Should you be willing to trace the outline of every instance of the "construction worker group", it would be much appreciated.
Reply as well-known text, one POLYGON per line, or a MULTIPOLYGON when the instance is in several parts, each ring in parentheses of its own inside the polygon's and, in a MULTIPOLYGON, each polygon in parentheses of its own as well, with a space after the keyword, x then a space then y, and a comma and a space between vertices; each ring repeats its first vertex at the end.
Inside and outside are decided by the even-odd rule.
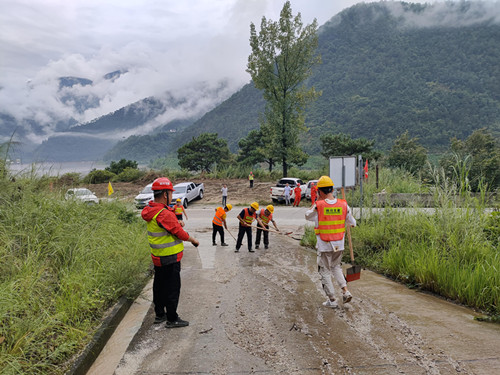
MULTIPOLYGON (((147 223, 147 235, 154 267, 153 300, 155 311, 155 323, 166 322, 166 328, 183 327, 190 324, 186 321, 181 319, 177 313, 180 291, 180 264, 183 254, 185 240, 197 247, 200 243, 183 229, 184 225, 183 216, 188 219, 186 212, 179 199, 171 206, 173 186, 168 178, 163 177, 155 180, 152 185, 154 199, 141 211, 141 216, 147 223)), ((317 238, 317 262, 322 285, 328 300, 322 305, 333 308, 338 307, 332 281, 332 276, 342 291, 342 298, 344 303, 350 302, 352 296, 348 289, 341 267, 341 260, 344 248, 344 236, 346 225, 355 226, 356 222, 345 200, 334 197, 333 192, 334 183, 329 176, 322 176, 316 184, 318 201, 315 197, 305 215, 306 220, 315 222, 315 231, 317 238)), ((217 235, 220 237, 220 246, 229 246, 225 241, 225 230, 236 240, 235 253, 240 252, 245 235, 247 238, 247 248, 250 253, 255 252, 252 239, 253 220, 257 222, 256 228, 255 249, 259 249, 263 238, 264 249, 269 249, 269 232, 281 233, 273 217, 274 205, 268 205, 261 209, 258 202, 252 202, 249 207, 244 207, 236 217, 239 223, 237 238, 232 235, 227 226, 227 213, 234 207, 229 203, 216 208, 212 221, 212 245, 217 247, 217 235), (270 228, 270 222, 274 228, 270 228)), ((294 207, 300 204, 300 191, 295 191, 294 207)))

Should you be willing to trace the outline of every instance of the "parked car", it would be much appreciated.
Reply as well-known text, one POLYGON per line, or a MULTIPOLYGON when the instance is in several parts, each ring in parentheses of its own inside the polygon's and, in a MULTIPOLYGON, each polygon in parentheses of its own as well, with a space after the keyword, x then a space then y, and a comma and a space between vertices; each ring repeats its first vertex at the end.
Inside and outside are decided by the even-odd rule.
POLYGON ((66 191, 65 195, 65 199, 68 200, 76 200, 81 201, 85 203, 92 204, 98 204, 99 200, 95 193, 86 188, 73 188, 66 191))
POLYGON ((173 186, 174 190, 172 198, 172 203, 175 203, 176 199, 181 199, 182 204, 186 209, 189 203, 195 199, 202 199, 204 195, 204 184, 202 183, 197 184, 192 182, 187 182, 181 183, 173 186))
POLYGON ((146 186, 135 198, 135 204, 138 209, 141 209, 145 207, 149 202, 149 201, 153 200, 154 195, 153 197, 152 183, 146 186))
POLYGON ((312 183, 316 183, 319 181, 317 180, 309 180, 306 186, 305 198, 309 200, 311 200, 311 189, 312 183))
POLYGON ((285 202, 284 189, 287 183, 288 183, 291 189, 291 200, 295 199, 294 187, 295 188, 299 182, 302 193, 300 197, 304 197, 306 189, 306 186, 301 179, 288 177, 287 178, 283 178, 279 180, 275 187, 271 187, 271 198, 274 203, 285 202))

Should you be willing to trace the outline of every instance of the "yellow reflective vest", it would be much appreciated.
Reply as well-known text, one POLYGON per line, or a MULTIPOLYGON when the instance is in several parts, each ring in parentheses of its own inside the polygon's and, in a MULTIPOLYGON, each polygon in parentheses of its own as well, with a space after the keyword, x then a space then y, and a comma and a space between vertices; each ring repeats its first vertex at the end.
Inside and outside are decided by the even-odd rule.
POLYGON ((178 238, 158 225, 156 218, 164 209, 162 209, 154 216, 152 220, 147 223, 147 231, 151 254, 155 256, 168 256, 178 254, 184 250, 184 245, 183 241, 178 238))

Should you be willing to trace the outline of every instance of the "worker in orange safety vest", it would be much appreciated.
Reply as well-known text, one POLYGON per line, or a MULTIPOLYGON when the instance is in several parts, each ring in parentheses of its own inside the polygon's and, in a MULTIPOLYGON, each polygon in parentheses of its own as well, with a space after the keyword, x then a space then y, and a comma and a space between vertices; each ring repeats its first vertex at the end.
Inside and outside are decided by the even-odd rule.
POLYGON ((335 298, 335 293, 332 279, 332 275, 342 291, 343 303, 351 302, 352 296, 347 288, 347 283, 344 277, 341 266, 341 261, 344 249, 344 237, 346 229, 345 225, 356 226, 356 221, 352 215, 349 207, 344 199, 338 199, 333 196, 333 189, 334 185, 332 179, 327 176, 321 176, 317 183, 319 198, 305 214, 306 220, 315 222, 315 231, 317 238, 317 263, 322 285, 328 299, 323 305, 332 308, 337 308, 338 304, 335 298))
POLYGON ((221 240, 221 246, 228 246, 224 240, 224 227, 227 231, 226 217, 226 213, 232 209, 232 204, 228 204, 223 207, 217 207, 215 210, 215 215, 212 221, 213 230, 212 237, 213 246, 216 246, 216 234, 219 233, 221 240))
POLYGON ((279 230, 274 219, 273 220, 274 206, 269 204, 265 209, 263 208, 259 211, 258 218, 260 219, 260 223, 258 223, 257 228, 256 238, 255 245, 255 249, 259 249, 261 236, 263 232, 264 248, 268 250, 269 242, 269 234, 268 230, 270 221, 272 222, 276 230, 279 232, 279 230), (260 228, 266 229, 264 230, 260 228))

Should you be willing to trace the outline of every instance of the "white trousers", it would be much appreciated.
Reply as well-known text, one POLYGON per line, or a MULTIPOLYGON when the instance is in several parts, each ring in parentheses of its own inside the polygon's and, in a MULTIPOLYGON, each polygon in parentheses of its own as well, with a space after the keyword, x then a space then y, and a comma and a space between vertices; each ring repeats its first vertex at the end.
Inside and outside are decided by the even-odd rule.
POLYGON ((342 271, 341 262, 343 251, 318 252, 317 258, 318 270, 321 280, 322 286, 326 294, 330 299, 334 299, 335 294, 334 290, 334 286, 332 280, 332 275, 336 281, 339 287, 342 288, 346 286, 347 284, 342 271))

